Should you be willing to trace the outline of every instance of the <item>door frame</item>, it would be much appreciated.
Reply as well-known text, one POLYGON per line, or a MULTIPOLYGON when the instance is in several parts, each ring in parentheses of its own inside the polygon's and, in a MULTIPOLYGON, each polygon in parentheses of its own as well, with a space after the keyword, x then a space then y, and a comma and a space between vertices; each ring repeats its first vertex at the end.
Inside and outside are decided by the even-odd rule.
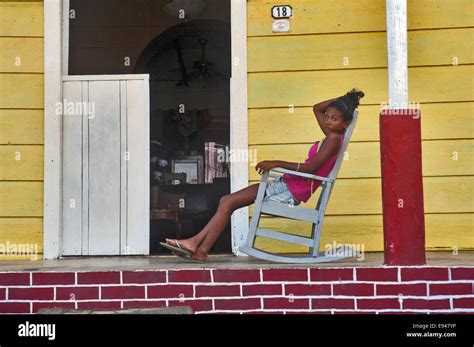
MULTIPOLYGON (((62 249, 62 117, 55 112, 57 103, 62 101, 62 76, 67 74, 69 31, 67 16, 69 11, 69 0, 44 0, 44 177, 43 260, 61 258, 62 249)), ((246 0, 230 0, 231 6, 231 44, 232 72, 230 82, 230 150, 248 150, 248 114, 247 81, 247 7, 246 0)), ((233 212, 231 219, 232 243, 232 252, 236 255, 245 255, 238 251, 239 246, 244 244, 248 230, 249 208, 245 207, 233 212)), ((237 191, 248 186, 249 172, 249 163, 236 161, 231 163, 231 192, 237 191)))

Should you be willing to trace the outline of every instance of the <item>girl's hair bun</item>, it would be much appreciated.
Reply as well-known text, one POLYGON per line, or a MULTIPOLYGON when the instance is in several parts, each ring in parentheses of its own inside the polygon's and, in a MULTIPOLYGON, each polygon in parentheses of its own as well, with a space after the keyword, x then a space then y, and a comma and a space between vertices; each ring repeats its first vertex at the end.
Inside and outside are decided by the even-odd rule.
POLYGON ((353 109, 357 108, 359 105, 360 99, 364 97, 365 96, 364 92, 356 88, 354 88, 344 95, 344 99, 348 100, 350 101, 352 105, 351 105, 353 109))

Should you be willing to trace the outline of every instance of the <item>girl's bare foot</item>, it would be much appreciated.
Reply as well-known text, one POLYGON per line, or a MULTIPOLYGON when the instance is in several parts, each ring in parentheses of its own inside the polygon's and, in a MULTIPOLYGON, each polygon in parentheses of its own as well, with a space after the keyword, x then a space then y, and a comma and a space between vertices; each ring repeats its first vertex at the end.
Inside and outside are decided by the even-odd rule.
POLYGON ((181 248, 190 252, 191 254, 190 258, 196 260, 206 262, 208 257, 207 254, 204 254, 198 251, 197 246, 191 239, 180 240, 172 239, 166 239, 166 243, 167 243, 178 248, 177 241, 179 242, 180 249, 181 248))
POLYGON ((196 252, 192 253, 191 257, 192 259, 204 262, 207 261, 208 256, 205 254, 203 254, 199 252, 196 252))
POLYGON ((179 257, 186 259, 190 259, 195 260, 201 262, 206 262, 208 257, 206 256, 208 255, 203 255, 195 253, 194 253, 190 255, 185 255, 185 254, 173 251, 172 250, 172 254, 179 257))
POLYGON ((193 255, 196 251, 197 247, 191 240, 187 239, 183 240, 169 239, 167 237, 166 241, 169 245, 184 249, 192 253, 193 255), (177 243, 177 242, 179 242, 179 247, 177 243))

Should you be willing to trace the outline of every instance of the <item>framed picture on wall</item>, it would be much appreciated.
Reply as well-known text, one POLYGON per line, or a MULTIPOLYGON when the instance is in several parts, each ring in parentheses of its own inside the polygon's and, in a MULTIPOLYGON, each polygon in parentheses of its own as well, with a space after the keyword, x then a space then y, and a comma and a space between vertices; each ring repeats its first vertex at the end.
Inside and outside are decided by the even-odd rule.
POLYGON ((193 184, 197 184, 204 183, 203 166, 203 157, 199 155, 191 155, 187 156, 182 156, 172 160, 171 163, 171 169, 173 173, 186 173, 186 183, 193 184))
POLYGON ((225 144, 221 144, 214 142, 205 142, 205 148, 204 152, 205 162, 204 177, 205 183, 213 183, 213 179, 217 177, 229 177, 229 164, 226 159, 226 150, 228 153, 229 146, 225 144))

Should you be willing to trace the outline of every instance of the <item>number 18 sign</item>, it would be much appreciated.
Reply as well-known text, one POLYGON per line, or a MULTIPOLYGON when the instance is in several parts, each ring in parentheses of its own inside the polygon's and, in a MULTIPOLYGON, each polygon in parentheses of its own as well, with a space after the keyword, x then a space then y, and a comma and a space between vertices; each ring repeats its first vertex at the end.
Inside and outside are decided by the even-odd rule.
POLYGON ((283 5, 285 6, 274 6, 272 9, 272 17, 278 19, 284 18, 288 18, 292 17, 292 7, 288 5, 283 5))

